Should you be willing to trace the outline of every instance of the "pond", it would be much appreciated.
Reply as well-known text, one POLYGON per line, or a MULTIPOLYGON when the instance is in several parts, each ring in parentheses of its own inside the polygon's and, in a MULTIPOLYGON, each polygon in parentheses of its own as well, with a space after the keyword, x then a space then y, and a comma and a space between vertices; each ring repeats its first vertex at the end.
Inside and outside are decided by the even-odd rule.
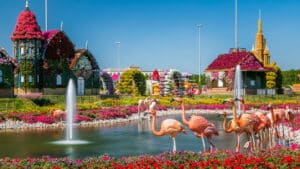
MULTIPOLYGON (((19 158, 34 157, 40 157, 44 155, 48 155, 54 157, 68 157, 72 159, 84 158, 91 156, 96 156, 105 154, 116 157, 147 154, 158 154, 163 152, 172 150, 172 141, 170 136, 166 136, 158 137, 153 135, 150 129, 150 121, 145 118, 142 122, 143 125, 139 124, 138 121, 121 126, 107 127, 80 128, 76 129, 76 139, 89 141, 89 144, 77 145, 61 145, 53 144, 53 142, 64 139, 64 130, 49 130, 25 132, 0 132, 0 158, 7 157, 19 158)), ((233 150, 235 145, 235 135, 231 133, 229 134, 224 132, 222 128, 222 118, 217 117, 217 115, 203 115, 215 124, 219 132, 219 136, 213 138, 213 142, 218 150, 225 149, 229 149, 233 150)), ((186 128, 188 132, 188 135, 181 134, 177 135, 176 143, 177 145, 177 151, 191 150, 198 152, 202 150, 201 140, 195 137, 193 133, 186 128)), ((174 115, 170 116, 158 117, 157 122, 157 129, 159 129, 161 121, 167 118, 175 118, 181 121, 180 115, 174 115)))

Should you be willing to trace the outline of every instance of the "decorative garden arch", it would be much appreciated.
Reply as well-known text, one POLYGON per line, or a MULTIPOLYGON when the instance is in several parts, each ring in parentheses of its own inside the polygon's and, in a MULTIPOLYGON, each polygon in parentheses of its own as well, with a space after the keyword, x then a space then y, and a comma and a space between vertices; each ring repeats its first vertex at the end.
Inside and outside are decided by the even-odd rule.
POLYGON ((112 95, 114 94, 114 90, 113 81, 110 75, 106 72, 102 71, 101 73, 100 71, 100 79, 102 84, 102 88, 106 91, 108 95, 112 95))
POLYGON ((121 76, 120 81, 118 84, 118 89, 121 95, 122 94, 129 94, 140 95, 144 95, 146 90, 146 83, 144 75, 142 74, 140 70, 136 69, 127 69, 121 76))

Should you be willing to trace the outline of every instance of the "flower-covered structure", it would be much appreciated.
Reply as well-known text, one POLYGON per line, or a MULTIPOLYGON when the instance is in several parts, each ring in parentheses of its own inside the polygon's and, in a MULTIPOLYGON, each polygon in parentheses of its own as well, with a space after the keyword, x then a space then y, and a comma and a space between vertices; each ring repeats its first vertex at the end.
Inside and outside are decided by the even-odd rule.
POLYGON ((109 95, 113 95, 114 93, 114 89, 112 77, 106 72, 105 71, 101 71, 100 74, 100 79, 102 83, 102 85, 100 85, 102 90, 106 91, 105 92, 105 94, 109 95))
POLYGON ((235 67, 240 64, 243 80, 243 87, 246 93, 251 94, 265 94, 264 89, 268 87, 268 83, 266 79, 268 76, 268 72, 278 72, 274 68, 270 62, 270 55, 269 50, 266 44, 266 40, 263 35, 262 30, 262 21, 259 17, 258 23, 258 27, 256 36, 255 40, 255 44, 250 52, 246 51, 247 50, 241 48, 235 49, 231 49, 228 53, 219 55, 206 69, 205 72, 207 78, 208 88, 226 88, 228 92, 233 90, 233 86, 235 67))
POLYGON ((14 45, 14 57, 16 58, 18 65, 18 69, 16 69, 15 81, 16 95, 33 92, 41 92, 45 94, 64 94, 70 77, 76 81, 77 94, 81 95, 86 94, 98 94, 100 85, 99 72, 99 67, 93 55, 86 49, 80 49, 75 51, 74 45, 68 36, 62 30, 53 30, 42 32, 38 24, 34 13, 29 8, 28 1, 26 1, 25 9, 20 13, 14 30, 11 37, 14 45))
POLYGON ((119 93, 122 94, 138 96, 140 95, 144 95, 146 90, 146 84, 145 77, 139 69, 135 68, 130 68, 123 72, 120 78, 120 82, 118 84, 117 88, 119 93))
POLYGON ((0 97, 12 97, 14 93, 13 91, 14 83, 14 71, 17 67, 16 66, 15 60, 8 55, 6 51, 2 48, 0 48, 0 97))
POLYGON ((43 46, 43 59, 44 57, 43 64, 44 84, 44 88, 64 88, 66 87, 71 76, 69 66, 71 60, 74 55, 74 51, 75 51, 73 43, 71 41, 65 33, 59 30, 49 30, 51 31, 44 32, 43 35, 45 39, 45 42, 43 46))
POLYGON ((96 60, 92 54, 86 49, 79 49, 75 51, 75 55, 72 59, 70 63, 69 68, 71 71, 73 75, 77 80, 77 94, 81 95, 86 94, 95 94, 99 93, 100 83, 100 71, 97 63, 96 60))
POLYGON ((30 10, 27 2, 25 9, 19 14, 16 25, 12 34, 11 39, 13 42, 14 53, 14 57, 16 57, 19 67, 19 68, 15 77, 16 82, 15 86, 17 89, 16 93, 32 92, 39 91, 42 87, 42 60, 42 45, 44 41, 44 36, 43 38, 41 30, 36 20, 35 14, 30 10))
POLYGON ((160 94, 163 96, 173 95, 176 96, 182 96, 184 92, 183 79, 181 73, 177 70, 171 69, 169 70, 164 72, 160 77, 160 85, 159 83, 160 94))

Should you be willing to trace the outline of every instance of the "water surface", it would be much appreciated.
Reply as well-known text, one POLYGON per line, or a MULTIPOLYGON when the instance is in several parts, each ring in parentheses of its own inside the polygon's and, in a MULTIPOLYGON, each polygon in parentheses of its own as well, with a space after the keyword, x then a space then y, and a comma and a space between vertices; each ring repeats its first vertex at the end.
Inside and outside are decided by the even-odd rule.
MULTIPOLYGON (((89 141, 89 144, 75 145, 63 145, 53 144, 53 142, 64 139, 65 131, 63 130, 58 130, 36 131, 15 133, 15 132, 0 133, 0 158, 7 157, 17 157, 21 158, 30 157, 40 157, 44 155, 49 155, 53 157, 68 157, 74 159, 101 155, 105 154, 116 157, 133 155, 150 154, 158 154, 163 152, 172 150, 172 139, 168 136, 162 136, 160 137, 154 136, 150 130, 149 120, 143 120, 142 125, 139 125, 138 122, 132 122, 126 125, 111 127, 107 127, 101 128, 97 127, 91 128, 78 128, 74 134, 77 140, 89 141), (142 129, 140 132, 137 130, 142 129)), ((219 132, 219 137, 213 137, 213 142, 216 146, 217 149, 234 149, 235 141, 235 135, 233 134, 224 133, 222 127, 222 119, 218 118, 217 115, 204 115, 215 124, 219 132)), ((186 128, 188 132, 188 135, 180 134, 176 137, 177 151, 190 150, 198 152, 202 150, 202 145, 201 140, 197 138, 186 128)), ((167 118, 175 118, 181 121, 179 114, 174 116, 158 117, 157 120, 157 129, 159 129, 161 121, 167 118)))

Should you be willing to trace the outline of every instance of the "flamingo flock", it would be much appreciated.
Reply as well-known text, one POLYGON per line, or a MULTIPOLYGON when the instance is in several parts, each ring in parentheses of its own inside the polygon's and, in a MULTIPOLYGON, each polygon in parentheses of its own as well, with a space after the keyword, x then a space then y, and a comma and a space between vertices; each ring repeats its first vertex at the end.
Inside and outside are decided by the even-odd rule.
MULTIPOLYGON (((260 150, 264 148, 271 148, 277 145, 276 140, 284 139, 284 133, 280 134, 279 131, 279 126, 283 121, 287 121, 289 126, 293 125, 294 114, 288 106, 284 109, 274 109, 270 103, 268 107, 269 112, 263 112, 259 111, 251 112, 246 112, 245 102, 243 98, 228 98, 223 101, 224 105, 226 103, 232 106, 233 119, 227 121, 227 111, 222 113, 224 117, 223 125, 223 129, 227 134, 232 132, 236 134, 236 144, 235 151, 237 152, 241 151, 240 138, 242 134, 246 134, 250 138, 244 147, 253 151, 260 150), (241 115, 239 117, 237 114, 236 102, 241 102, 243 110, 241 115)), ((187 134, 184 125, 198 138, 200 138, 202 142, 203 152, 206 152, 205 138, 209 144, 209 150, 212 151, 215 146, 212 142, 212 136, 218 136, 219 134, 215 124, 214 124, 202 116, 198 115, 192 115, 188 120, 186 117, 186 113, 183 98, 173 98, 172 101, 177 101, 181 106, 182 113, 181 115, 182 123, 174 119, 166 119, 161 122, 159 132, 156 128, 156 108, 157 100, 155 99, 147 98, 144 100, 140 100, 138 106, 144 105, 148 106, 148 110, 152 117, 151 126, 152 133, 156 136, 160 136, 169 135, 173 141, 173 152, 176 152, 176 137, 178 133, 187 134)), ((140 108, 138 108, 139 115, 140 117, 140 108)))
POLYGON ((260 150, 264 148, 271 148, 277 145, 276 140, 280 141, 280 139, 284 139, 284 133, 283 126, 281 126, 283 134, 279 134, 279 125, 282 125, 283 121, 287 121, 291 126, 293 123, 294 114, 290 108, 286 106, 286 109, 274 109, 270 103, 268 107, 269 112, 263 112, 259 111, 251 112, 246 112, 245 103, 244 98, 236 99, 229 98, 224 100, 224 103, 228 103, 232 106, 232 110, 234 118, 229 122, 226 128, 226 112, 223 113, 224 117, 223 128, 226 133, 235 132, 237 136, 236 147, 236 151, 240 151, 240 135, 244 133, 251 137, 250 146, 251 150, 260 150), (238 101, 242 102, 243 112, 239 117, 237 117, 236 106, 234 103, 238 101))

